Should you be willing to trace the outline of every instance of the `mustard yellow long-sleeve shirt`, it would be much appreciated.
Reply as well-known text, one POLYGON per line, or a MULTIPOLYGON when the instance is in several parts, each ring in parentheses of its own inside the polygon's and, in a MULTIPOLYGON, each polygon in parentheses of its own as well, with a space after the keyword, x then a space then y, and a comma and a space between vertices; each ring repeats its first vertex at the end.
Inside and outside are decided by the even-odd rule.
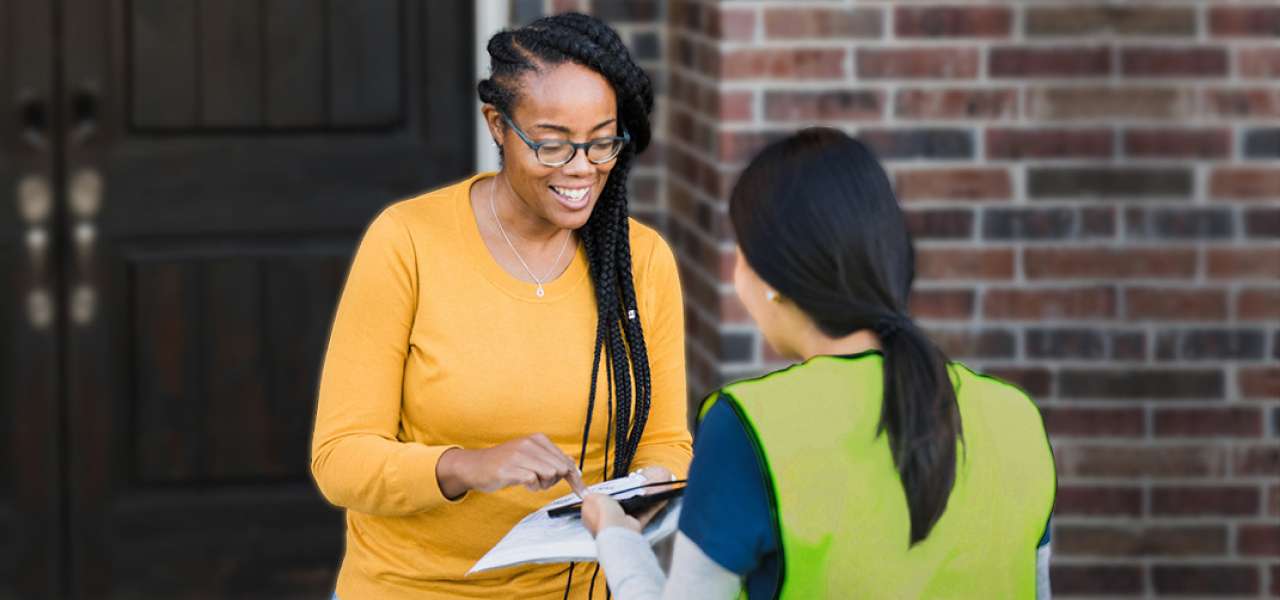
MULTIPOLYGON (((417 598, 562 598, 569 565, 532 566, 464 577, 465 572, 523 516, 570 489, 565 483, 537 494, 518 486, 493 493, 471 492, 455 502, 443 497, 436 478, 436 461, 450 447, 485 448, 533 433, 544 433, 570 457, 579 456, 597 319, 593 288, 582 248, 562 276, 546 285, 543 299, 535 296, 534 285, 514 278, 495 261, 484 244, 468 198, 472 183, 489 173, 390 206, 371 223, 356 253, 335 317, 322 373, 312 452, 312 472, 324 497, 347 510, 346 550, 336 589, 342 600, 417 598)), ((632 221, 630 238, 638 306, 652 372, 652 411, 632 468, 661 465, 683 476, 691 456, 691 439, 687 430, 682 301, 675 260, 668 246, 653 230, 632 221)), ((584 472, 587 482, 602 481, 609 392, 602 362, 584 472)), ((572 596, 585 598, 593 565, 577 567, 572 596)), ((603 599, 603 575, 595 592, 603 599)))

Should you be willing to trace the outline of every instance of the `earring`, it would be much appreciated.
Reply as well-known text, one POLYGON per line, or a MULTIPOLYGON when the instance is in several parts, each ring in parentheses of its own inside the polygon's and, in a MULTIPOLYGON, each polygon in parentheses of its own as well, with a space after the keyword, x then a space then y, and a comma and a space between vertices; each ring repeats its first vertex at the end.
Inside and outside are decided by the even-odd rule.
POLYGON ((777 292, 773 290, 767 290, 765 294, 766 299, 771 302, 776 302, 779 296, 777 292))

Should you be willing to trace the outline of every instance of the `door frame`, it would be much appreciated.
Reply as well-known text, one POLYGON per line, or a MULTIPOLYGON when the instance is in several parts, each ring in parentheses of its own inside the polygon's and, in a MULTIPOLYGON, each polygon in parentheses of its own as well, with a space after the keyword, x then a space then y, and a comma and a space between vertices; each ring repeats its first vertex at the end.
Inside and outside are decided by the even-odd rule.
MULTIPOLYGON (((499 31, 510 26, 510 3, 506 1, 480 1, 474 3, 474 68, 476 81, 487 78, 489 69, 489 56, 487 50, 487 44, 490 37, 499 31)), ((475 171, 497 171, 499 167, 499 157, 492 147, 492 140, 485 121, 479 117, 482 104, 477 97, 474 101, 475 129, 475 171)))

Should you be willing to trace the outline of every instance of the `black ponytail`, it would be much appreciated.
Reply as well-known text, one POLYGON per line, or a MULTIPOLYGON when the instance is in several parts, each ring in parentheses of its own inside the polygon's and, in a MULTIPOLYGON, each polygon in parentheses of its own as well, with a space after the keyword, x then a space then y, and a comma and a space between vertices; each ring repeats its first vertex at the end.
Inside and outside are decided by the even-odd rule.
POLYGON ((612 422, 605 438, 613 440, 613 462, 605 465, 605 479, 628 471, 636 453, 648 418, 651 396, 650 371, 633 280, 627 200, 627 178, 635 156, 646 148, 651 138, 650 114, 653 108, 653 92, 650 78, 636 65, 617 33, 597 18, 577 13, 568 13, 539 19, 524 27, 498 32, 486 45, 491 58, 491 75, 476 86, 480 100, 510 115, 520 95, 520 76, 570 61, 600 73, 613 86, 618 104, 618 120, 632 140, 617 158, 590 218, 577 232, 584 245, 597 302, 597 326, 579 466, 583 467, 602 358, 610 381, 609 410, 612 422))
POLYGON ((884 397, 879 432, 888 432, 892 453, 906 494, 911 520, 911 543, 915 544, 926 537, 943 512, 954 483, 956 462, 956 444, 961 428, 954 390, 946 368, 947 360, 940 350, 906 317, 894 333, 879 336, 885 358, 884 397))
POLYGON ((879 338, 884 359, 883 405, 878 432, 888 435, 892 455, 906 494, 911 521, 910 544, 924 540, 945 510, 956 475, 957 440, 961 437, 960 418, 945 356, 908 316, 907 303, 914 275, 914 247, 886 174, 868 147, 836 129, 810 128, 768 146, 744 170, 733 189, 729 211, 739 246, 750 267, 767 283, 799 307, 828 337, 843 337, 859 330, 873 330, 879 338))

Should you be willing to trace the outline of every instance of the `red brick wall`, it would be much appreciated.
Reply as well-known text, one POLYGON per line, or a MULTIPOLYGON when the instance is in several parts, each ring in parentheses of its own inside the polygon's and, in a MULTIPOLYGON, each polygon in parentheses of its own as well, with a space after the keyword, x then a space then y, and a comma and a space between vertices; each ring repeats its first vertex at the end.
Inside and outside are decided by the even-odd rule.
POLYGON ((546 0, 547 10, 592 9, 627 31, 657 31, 662 50, 647 59, 662 81, 659 111, 667 129, 643 176, 653 192, 639 203, 652 208, 681 259, 687 306, 691 389, 701 394, 723 381, 778 366, 731 292, 732 248, 724 200, 738 170, 761 144, 807 124, 835 124, 872 142, 890 170, 919 244, 919 283, 911 308, 953 357, 1020 383, 1042 406, 1058 459, 1061 485, 1055 521, 1054 589, 1059 596, 1280 596, 1280 83, 1280 3, 1257 1, 1106 2, 1090 0, 986 0, 980 3, 912 1, 546 0))

